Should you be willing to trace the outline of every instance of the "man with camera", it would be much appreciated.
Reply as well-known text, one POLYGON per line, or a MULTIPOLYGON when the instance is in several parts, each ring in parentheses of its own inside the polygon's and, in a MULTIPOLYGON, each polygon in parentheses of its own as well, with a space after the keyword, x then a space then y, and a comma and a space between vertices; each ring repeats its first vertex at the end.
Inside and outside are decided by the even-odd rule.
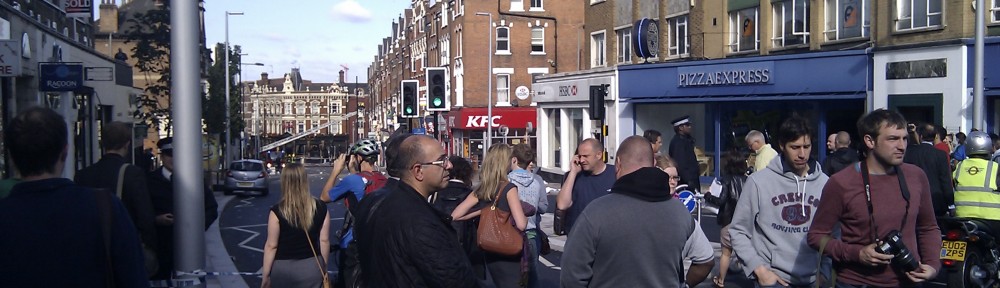
POLYGON ((862 117, 857 124, 867 156, 860 163, 845 169, 853 169, 854 173, 841 172, 833 175, 824 187, 823 196, 807 236, 809 245, 832 259, 837 274, 836 287, 897 287, 912 286, 934 278, 940 268, 941 235, 935 219, 927 177, 917 166, 902 163, 907 144, 906 121, 898 112, 878 109, 862 117), (841 236, 834 239, 833 229, 837 223, 841 224, 841 236))

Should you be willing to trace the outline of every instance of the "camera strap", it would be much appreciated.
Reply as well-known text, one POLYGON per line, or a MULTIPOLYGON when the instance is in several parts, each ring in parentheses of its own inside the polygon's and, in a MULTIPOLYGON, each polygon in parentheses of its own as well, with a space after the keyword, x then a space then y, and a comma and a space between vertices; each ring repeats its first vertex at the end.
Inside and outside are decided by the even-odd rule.
MULTIPOLYGON (((867 203, 867 207, 870 217, 872 243, 876 243, 878 239, 876 234, 878 229, 874 219, 874 214, 871 196, 870 180, 868 167, 866 161, 862 160, 859 165, 861 169, 862 178, 865 190, 867 203)), ((905 224, 908 217, 910 202, 910 196, 904 175, 900 166, 895 166, 896 173, 902 196, 905 201, 904 217, 902 218, 899 231, 904 231, 905 224)))

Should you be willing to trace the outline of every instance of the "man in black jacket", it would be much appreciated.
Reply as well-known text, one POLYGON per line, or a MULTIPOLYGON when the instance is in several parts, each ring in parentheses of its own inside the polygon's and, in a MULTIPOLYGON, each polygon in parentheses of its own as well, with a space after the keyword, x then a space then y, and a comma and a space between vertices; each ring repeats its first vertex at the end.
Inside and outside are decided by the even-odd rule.
POLYGON ((937 135, 934 124, 923 124, 916 127, 917 132, 921 139, 921 143, 910 143, 905 152, 903 162, 913 164, 923 169, 929 181, 932 202, 936 216, 940 216, 945 215, 953 205, 954 201, 954 193, 950 171, 951 171, 947 153, 935 148, 932 143, 937 135))
POLYGON ((113 194, 117 193, 120 169, 126 165, 120 198, 128 212, 132 221, 140 235, 142 241, 145 246, 150 248, 157 247, 156 233, 153 225, 154 217, 153 207, 147 186, 145 173, 141 168, 128 164, 127 158, 131 142, 131 133, 129 125, 123 122, 114 121, 105 125, 102 130, 101 143, 106 152, 98 162, 77 172, 74 179, 77 184, 93 188, 106 189, 113 194))
POLYGON ((680 179, 679 184, 687 184, 690 191, 700 191, 699 166, 695 153, 695 145, 694 140, 691 134, 693 127, 689 116, 683 116, 673 120, 672 122, 676 135, 672 138, 669 148, 669 155, 675 162, 678 167, 678 172, 680 179))
POLYGON ((460 247, 454 230, 451 226, 451 217, 435 209, 425 200, 433 193, 447 186, 451 165, 439 142, 427 136, 414 135, 401 138, 398 150, 387 146, 386 158, 389 175, 400 178, 395 184, 390 183, 372 195, 364 198, 358 207, 356 230, 363 281, 367 287, 476 287, 477 283, 469 261, 460 247))
MULTIPOLYGON (((167 279, 173 270, 174 232, 174 198, 173 175, 174 170, 172 137, 162 138, 157 142, 163 166, 151 172, 146 176, 155 215, 154 220, 159 242, 157 253, 160 263, 160 271, 153 279, 167 279)), ((210 187, 204 186, 204 217, 206 230, 218 217, 217 209, 218 205, 210 187)))
POLYGON ((831 176, 844 168, 849 166, 854 163, 859 161, 859 156, 857 152, 850 147, 851 141, 850 134, 844 131, 839 131, 835 135, 834 147, 837 149, 825 159, 821 166, 826 175, 831 176))

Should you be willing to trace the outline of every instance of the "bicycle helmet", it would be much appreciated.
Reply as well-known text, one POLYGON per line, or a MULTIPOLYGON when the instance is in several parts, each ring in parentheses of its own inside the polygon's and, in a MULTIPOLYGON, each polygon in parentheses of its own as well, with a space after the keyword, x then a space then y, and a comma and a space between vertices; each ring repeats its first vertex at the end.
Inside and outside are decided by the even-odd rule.
POLYGON ((352 146, 350 150, 350 154, 355 155, 359 155, 364 157, 378 155, 379 153, 379 144, 377 141, 370 139, 364 139, 359 141, 352 146))
POLYGON ((965 143, 966 154, 970 156, 975 155, 987 155, 987 156, 992 154, 992 141, 988 134, 980 131, 976 131, 969 133, 965 143))

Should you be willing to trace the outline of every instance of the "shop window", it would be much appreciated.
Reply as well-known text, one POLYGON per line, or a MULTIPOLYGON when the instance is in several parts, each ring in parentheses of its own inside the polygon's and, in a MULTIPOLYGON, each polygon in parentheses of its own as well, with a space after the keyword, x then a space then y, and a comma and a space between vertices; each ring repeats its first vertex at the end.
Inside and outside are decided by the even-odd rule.
POLYGON ((773 11, 773 22, 772 43, 774 47, 781 47, 795 45, 808 44, 809 32, 809 8, 807 0, 787 0, 779 2, 772 3, 773 11))
POLYGON ((496 54, 503 54, 508 55, 511 53, 509 45, 509 27, 498 27, 496 30, 496 54))
POLYGON ((598 32, 591 35, 591 67, 601 67, 606 66, 606 57, 605 34, 602 30, 602 32, 598 32))
MULTIPOLYGON (((590 138, 584 130, 583 124, 584 120, 583 109, 565 109, 570 126, 568 127, 569 131, 569 143, 567 143, 567 147, 570 151, 574 151, 582 140, 586 138, 590 138)), ((572 156, 573 152, 569 154, 572 156)))
POLYGON ((544 27, 533 27, 531 33, 531 54, 536 55, 545 55, 544 44, 544 27))
POLYGON ((836 40, 860 37, 868 37, 870 32, 870 0, 826 0, 826 20, 824 33, 827 40, 836 40))
POLYGON ((942 9, 942 0, 896 0, 896 31, 903 31, 924 28, 930 28, 942 26, 942 20, 943 16, 942 9))
POLYGON ((758 49, 758 42, 759 42, 757 25, 758 21, 758 7, 744 9, 730 12, 730 51, 733 53, 740 52, 753 51, 758 49))
POLYGON ((688 15, 685 15, 667 19, 668 27, 668 42, 669 40, 668 49, 668 56, 673 57, 683 57, 688 55, 689 51, 688 17, 688 15))
POLYGON ((561 142, 562 129, 561 124, 561 114, 560 109, 543 109, 545 117, 547 118, 548 124, 547 130, 548 144, 547 151, 551 151, 546 157, 544 166, 552 167, 561 167, 561 154, 562 149, 561 142))
POLYGON ((509 91, 510 83, 509 84, 510 74, 497 74, 496 78, 497 86, 497 105, 510 105, 509 91))
POLYGON ((631 63, 632 47, 632 39, 631 35, 632 27, 627 27, 620 29, 616 30, 617 38, 617 63, 631 63))

